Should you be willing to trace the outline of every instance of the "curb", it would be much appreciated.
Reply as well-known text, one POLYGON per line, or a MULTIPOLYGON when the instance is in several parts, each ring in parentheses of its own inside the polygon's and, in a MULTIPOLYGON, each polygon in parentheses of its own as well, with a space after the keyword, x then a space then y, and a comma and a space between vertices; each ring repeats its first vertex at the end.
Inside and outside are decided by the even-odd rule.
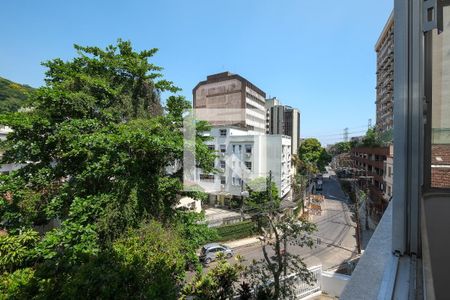
MULTIPOLYGON (((239 245, 232 247, 230 245, 230 248, 235 249, 243 248, 259 244, 260 243, 259 239, 258 241, 254 241, 249 243, 239 245)), ((230 243, 222 243, 225 245, 229 246, 230 243)))

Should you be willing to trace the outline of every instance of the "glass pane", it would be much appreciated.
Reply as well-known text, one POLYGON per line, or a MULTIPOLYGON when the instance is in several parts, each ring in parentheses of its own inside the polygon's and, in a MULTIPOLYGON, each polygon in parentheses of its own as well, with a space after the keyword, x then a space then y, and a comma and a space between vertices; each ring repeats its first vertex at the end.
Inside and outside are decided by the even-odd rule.
POLYGON ((431 151, 431 186, 435 188, 450 188, 450 5, 444 8, 444 28, 443 32, 439 34, 435 31, 433 34, 432 57, 432 120, 431 124, 432 128, 431 151))

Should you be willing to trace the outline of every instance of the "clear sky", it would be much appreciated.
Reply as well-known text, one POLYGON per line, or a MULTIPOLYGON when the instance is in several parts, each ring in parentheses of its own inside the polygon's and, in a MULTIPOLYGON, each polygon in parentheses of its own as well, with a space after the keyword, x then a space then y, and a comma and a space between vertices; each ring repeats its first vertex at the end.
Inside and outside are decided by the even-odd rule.
POLYGON ((75 56, 72 44, 103 46, 113 43, 119 38, 130 40, 137 49, 160 48, 153 61, 164 68, 164 75, 182 89, 181 93, 191 100, 193 87, 209 74, 227 71, 240 74, 266 92, 268 96, 277 96, 284 104, 299 108, 302 114, 301 137, 318 137, 323 144, 332 143, 342 139, 343 129, 349 127, 350 136, 362 134, 367 127, 369 117, 375 123, 375 112, 376 58, 374 46, 393 7, 393 0, 349 0, 345 1, 265 0, 94 0, 63 1, 59 0, 3 0, 0 6, 0 76, 36 87, 43 85, 44 70, 39 62, 58 57, 69 59, 75 56))

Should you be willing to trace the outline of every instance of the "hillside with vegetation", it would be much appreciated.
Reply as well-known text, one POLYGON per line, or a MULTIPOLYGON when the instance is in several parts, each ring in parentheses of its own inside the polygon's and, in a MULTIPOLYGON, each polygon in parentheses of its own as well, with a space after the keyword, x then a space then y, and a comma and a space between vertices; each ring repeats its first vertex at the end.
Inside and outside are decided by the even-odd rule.
POLYGON ((25 104, 29 93, 34 89, 29 86, 16 83, 4 78, 0 77, 0 113, 11 112, 16 111, 25 104))

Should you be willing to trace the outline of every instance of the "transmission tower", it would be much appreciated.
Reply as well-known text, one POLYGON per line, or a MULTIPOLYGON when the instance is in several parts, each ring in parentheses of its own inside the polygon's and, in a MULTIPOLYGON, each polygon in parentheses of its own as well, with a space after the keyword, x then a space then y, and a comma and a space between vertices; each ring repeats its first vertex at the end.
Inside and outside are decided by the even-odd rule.
POLYGON ((368 128, 369 130, 372 126, 372 120, 373 119, 369 118, 368 123, 368 128))
POLYGON ((344 131, 343 137, 345 142, 348 142, 348 136, 349 132, 348 134, 348 128, 345 128, 344 131))

